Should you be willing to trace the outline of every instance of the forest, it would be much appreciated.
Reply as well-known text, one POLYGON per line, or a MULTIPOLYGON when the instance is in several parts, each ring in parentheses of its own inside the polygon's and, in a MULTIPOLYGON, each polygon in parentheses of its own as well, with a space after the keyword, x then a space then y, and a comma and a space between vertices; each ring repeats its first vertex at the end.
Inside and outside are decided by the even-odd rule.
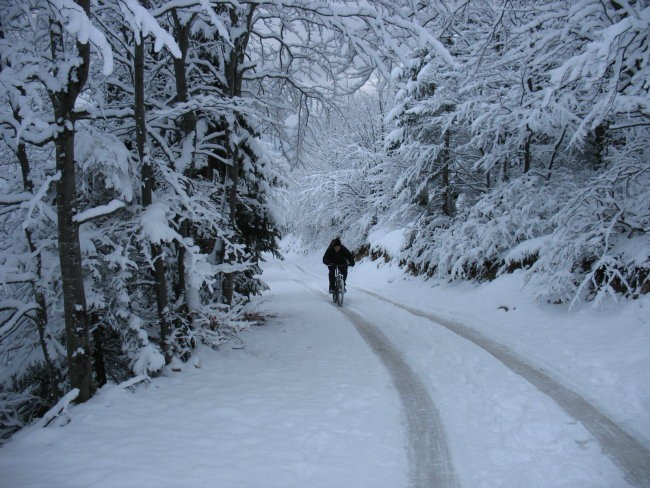
POLYGON ((424 0, 26 0, 0 0, 0 217, 0 439, 5 439, 63 399, 85 402, 104 384, 154 374, 174 360, 187 360, 198 343, 218 347, 255 320, 248 304, 266 289, 259 264, 269 255, 281 256, 281 236, 295 235, 308 247, 320 249, 338 234, 362 257, 396 259, 407 272, 441 280, 489 280, 522 267, 536 285, 540 302, 569 304, 633 299, 650 290, 650 3, 646 0, 424 0), (373 245, 373 236, 398 232, 403 242, 396 256, 373 245))

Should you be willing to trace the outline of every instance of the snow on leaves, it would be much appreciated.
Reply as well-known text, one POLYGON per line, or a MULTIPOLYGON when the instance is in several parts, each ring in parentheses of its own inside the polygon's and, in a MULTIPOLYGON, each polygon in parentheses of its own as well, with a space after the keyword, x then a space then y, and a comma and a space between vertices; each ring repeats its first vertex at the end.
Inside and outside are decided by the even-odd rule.
POLYGON ((159 52, 164 46, 168 49, 174 57, 179 58, 182 56, 179 46, 173 36, 163 29, 153 15, 136 0, 122 0, 118 3, 125 20, 131 28, 135 35, 135 42, 140 42, 140 36, 145 38, 151 34, 154 39, 154 51, 159 52))
MULTIPOLYGON (((453 63, 430 47, 413 48, 392 71, 390 81, 376 95, 392 101, 385 106, 383 150, 361 168, 349 157, 355 146, 338 144, 346 150, 332 152, 334 161, 319 167, 320 174, 301 192, 300 211, 306 208, 312 220, 302 233, 306 243, 339 233, 362 248, 378 229, 404 229, 408 244, 396 258, 412 271, 446 279, 489 279, 519 267, 529 268, 540 299, 563 302, 631 297, 650 291, 650 256, 647 252, 649 184, 647 154, 650 149, 649 36, 647 2, 552 1, 499 6, 486 2, 468 2, 456 10, 432 3, 427 29, 434 32, 453 58, 453 63), (356 179, 375 185, 366 199, 344 200, 340 189, 356 179)), ((348 118, 345 131, 351 134, 362 130, 367 121, 348 118)), ((320 134, 320 145, 327 146, 326 138, 339 135, 320 134)))
POLYGON ((106 38, 105 34, 92 23, 88 15, 80 5, 72 0, 48 0, 59 21, 65 26, 65 29, 77 39, 79 43, 84 44, 90 42, 102 52, 103 62, 103 72, 105 76, 111 74, 114 68, 114 63, 112 49, 106 38))

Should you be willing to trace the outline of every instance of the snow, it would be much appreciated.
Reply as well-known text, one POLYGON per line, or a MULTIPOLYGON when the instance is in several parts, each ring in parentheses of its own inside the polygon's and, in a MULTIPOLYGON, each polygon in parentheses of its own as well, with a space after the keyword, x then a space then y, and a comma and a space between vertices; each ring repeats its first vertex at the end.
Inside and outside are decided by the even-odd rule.
POLYGON ((160 371, 165 365, 165 359, 158 347, 150 343, 148 334, 143 328, 143 321, 134 316, 130 316, 130 327, 137 335, 141 346, 137 349, 137 353, 132 355, 130 363, 130 367, 135 374, 139 377, 146 376, 150 373, 160 371))
POLYGON ((138 355, 132 362, 131 367, 134 372, 139 375, 143 375, 153 371, 157 371, 161 369, 165 366, 165 358, 160 352, 158 348, 148 342, 148 338, 144 333, 144 331, 140 330, 141 334, 139 336, 141 340, 146 342, 138 351, 138 355))
POLYGON ((243 336, 247 347, 238 351, 225 346, 216 353, 208 349, 199 350, 189 363, 172 365, 183 372, 166 371, 163 376, 135 386, 134 392, 115 386, 106 387, 87 403, 73 408, 71 422, 63 428, 29 428, 5 445, 0 456, 1 487, 158 487, 299 487, 366 486, 391 488, 406 485, 405 472, 406 459, 398 399, 391 387, 388 375, 352 328, 340 321, 340 312, 320 297, 306 292, 277 267, 268 277, 274 286, 263 308, 278 315, 268 326, 256 328, 243 336))
MULTIPOLYGON (((234 350, 226 343, 217 350, 199 349, 188 363, 173 363, 159 378, 105 387, 86 404, 67 407, 68 424, 53 422, 46 429, 37 424, 20 432, 0 450, 0 486, 18 488, 59 487, 301 487, 402 487, 410 484, 403 412, 389 374, 346 317, 325 297, 326 273, 318 255, 304 256, 288 252, 286 262, 267 261, 264 278, 272 287, 257 307, 269 317, 267 324, 241 333, 246 348, 234 350)), ((549 397, 480 348, 443 327, 366 293, 372 292, 411 307, 459 321, 506 346, 588 400, 647 446, 650 442, 650 329, 648 296, 610 309, 579 308, 570 313, 565 306, 540 305, 533 297, 534 282, 526 284, 520 271, 480 286, 465 283, 449 285, 407 276, 391 263, 363 261, 350 271, 345 307, 382 331, 426 386, 440 413, 461 487, 588 488, 628 487, 619 469, 602 451, 593 436, 549 397)))
POLYGON ((374 228, 369 234, 367 239, 370 245, 371 251, 378 251, 387 253, 391 257, 398 257, 405 243, 405 235, 409 230, 406 228, 400 228, 392 230, 388 230, 381 228, 374 228))
POLYGON ((288 129, 295 129, 298 127, 299 121, 299 116, 296 114, 290 114, 285 120, 285 127, 288 129))
POLYGON ((173 36, 171 35, 160 26, 155 18, 149 11, 134 0, 125 0, 120 3, 120 7, 125 16, 125 19, 129 24, 134 33, 139 33, 145 38, 150 34, 154 37, 155 41, 154 46, 154 51, 159 52, 164 46, 171 52, 174 57, 179 58, 182 56, 180 49, 173 36))
POLYGON ((27 201, 31 199, 33 195, 30 193, 25 192, 17 194, 0 195, 0 205, 4 205, 2 206, 17 204, 27 201))
POLYGON ((112 213, 117 210, 124 207, 125 203, 116 199, 112 199, 109 203, 105 205, 101 205, 84 211, 78 214, 73 217, 73 221, 78 223, 82 223, 86 221, 94 218, 112 213))
POLYGON ((33 218, 32 217, 36 209, 45 196, 50 186, 54 182, 58 182, 61 177, 61 172, 57 171, 54 175, 48 177, 45 181, 40 187, 37 191, 34 196, 31 200, 28 207, 26 216, 22 225, 22 229, 28 229, 33 222, 33 218))
POLYGON ((630 237, 618 236, 615 247, 622 255, 624 259, 640 267, 644 266, 650 257, 650 237, 641 235, 630 237))
POLYGON ((149 205, 143 212, 140 220, 142 232, 142 237, 153 243, 170 242, 175 240, 182 241, 182 237, 173 229, 169 226, 167 216, 169 208, 165 203, 159 202, 149 205))
POLYGON ((58 418, 61 418, 61 415, 66 413, 72 401, 76 399, 79 393, 79 389, 75 388, 66 394, 58 401, 56 405, 49 410, 36 424, 40 427, 46 426, 52 421, 58 418))
POLYGON ((443 317, 460 321, 513 350, 561 379, 563 383, 586 397, 637 437, 650 444, 650 353, 647 346, 650 342, 650 297, 646 296, 620 304, 611 304, 606 307, 596 307, 587 303, 569 312, 568 305, 540 305, 534 297, 535 281, 527 281, 525 271, 520 270, 479 286, 468 283, 446 284, 434 281, 423 282, 420 278, 407 276, 393 263, 376 262, 354 267, 354 280, 362 282, 363 286, 421 310, 430 311, 443 317))
POLYGON ((112 73, 114 66, 113 53, 110 45, 104 34, 94 26, 81 6, 74 2, 69 0, 52 0, 51 3, 57 10, 64 20, 66 30, 76 37, 81 44, 85 44, 90 41, 94 45, 101 51, 104 63, 103 66, 103 74, 108 75, 112 73))
POLYGON ((504 262, 506 266, 510 265, 513 263, 521 262, 539 253, 541 249, 548 245, 551 239, 549 235, 543 236, 526 240, 518 244, 507 253, 504 258, 504 262))

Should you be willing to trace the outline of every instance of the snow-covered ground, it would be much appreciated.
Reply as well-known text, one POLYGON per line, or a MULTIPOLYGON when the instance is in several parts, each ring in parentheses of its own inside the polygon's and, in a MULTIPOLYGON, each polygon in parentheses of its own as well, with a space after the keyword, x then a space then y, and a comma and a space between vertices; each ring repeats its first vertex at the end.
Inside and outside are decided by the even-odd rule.
MULTIPOLYGON (((408 487, 412 476, 403 407, 387 368, 360 336, 349 318, 326 299, 326 273, 317 256, 290 255, 285 262, 267 262, 264 278, 271 286, 259 308, 270 317, 267 324, 244 333, 245 349, 200 350, 177 372, 168 369, 163 376, 129 389, 107 386, 87 404, 69 408, 67 425, 57 420, 45 428, 36 425, 19 433, 0 450, 0 488, 71 487, 210 487, 221 488, 408 487)), ((393 265, 367 261, 351 269, 344 308, 380 330, 424 384, 439 412, 459 485, 468 488, 611 488, 629 486, 619 468, 604 454, 594 437, 551 399, 479 347, 444 328, 375 296, 380 295, 417 309, 461 322, 511 349, 590 402, 644 444, 650 446, 650 297, 605 310, 586 307, 569 312, 563 307, 535 304, 520 274, 509 275, 487 285, 436 285, 405 275, 393 265)))
POLYGON ((518 352, 532 363, 550 372, 565 385, 583 395, 638 438, 650 446, 650 295, 622 304, 610 304, 603 308, 582 304, 568 311, 566 305, 543 305, 532 298, 532 283, 526 283, 523 271, 503 276, 494 282, 482 284, 479 288, 470 283, 448 284, 436 284, 405 275, 402 270, 391 264, 367 262, 355 268, 354 279, 361 286, 422 310, 435 312, 439 316, 457 320, 473 328, 518 352))

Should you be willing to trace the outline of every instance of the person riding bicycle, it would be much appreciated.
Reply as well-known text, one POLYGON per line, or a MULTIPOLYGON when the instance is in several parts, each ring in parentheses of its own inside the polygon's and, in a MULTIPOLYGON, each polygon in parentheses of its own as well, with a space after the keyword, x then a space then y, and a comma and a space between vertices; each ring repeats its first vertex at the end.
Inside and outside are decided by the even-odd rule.
POLYGON ((329 267, 329 292, 333 294, 335 286, 335 268, 338 267, 342 274, 345 282, 347 278, 347 266, 354 266, 355 264, 353 254, 343 245, 338 237, 332 240, 323 257, 323 263, 329 267))

